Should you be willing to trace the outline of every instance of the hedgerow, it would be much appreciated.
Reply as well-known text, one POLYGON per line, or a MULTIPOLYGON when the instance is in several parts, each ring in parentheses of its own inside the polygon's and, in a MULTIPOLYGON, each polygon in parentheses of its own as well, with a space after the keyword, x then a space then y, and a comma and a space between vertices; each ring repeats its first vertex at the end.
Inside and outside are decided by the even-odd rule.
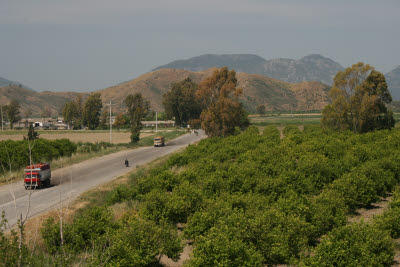
POLYGON ((30 141, 29 144, 27 140, 21 141, 11 141, 13 140, 0 141, 0 164, 1 162, 0 174, 10 170, 17 170, 26 166, 29 165, 30 159, 29 146, 31 146, 32 158, 32 162, 36 163, 39 162, 44 162, 53 160, 62 156, 71 156, 76 151, 77 147, 76 145, 67 139, 51 140, 41 139, 37 139, 34 141, 30 141))

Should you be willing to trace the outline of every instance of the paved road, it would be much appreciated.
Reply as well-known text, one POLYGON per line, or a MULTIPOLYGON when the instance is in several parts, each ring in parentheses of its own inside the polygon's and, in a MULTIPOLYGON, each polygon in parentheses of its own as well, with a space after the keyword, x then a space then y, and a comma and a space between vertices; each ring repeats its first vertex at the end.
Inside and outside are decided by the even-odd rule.
POLYGON ((157 158, 173 152, 192 143, 196 142, 205 137, 204 131, 197 135, 193 133, 184 135, 173 140, 164 147, 144 147, 115 153, 98 158, 92 159, 63 168, 58 169, 52 172, 52 187, 32 191, 29 197, 29 190, 25 190, 22 179, 18 182, 0 187, 0 211, 5 211, 9 226, 14 226, 22 213, 24 217, 30 204, 30 208, 28 217, 47 211, 75 198, 80 194, 103 183, 110 181, 140 165, 146 164, 157 158), (130 167, 126 168, 124 164, 125 158, 129 159, 130 167), (12 191, 15 195, 16 201, 13 200, 12 191))

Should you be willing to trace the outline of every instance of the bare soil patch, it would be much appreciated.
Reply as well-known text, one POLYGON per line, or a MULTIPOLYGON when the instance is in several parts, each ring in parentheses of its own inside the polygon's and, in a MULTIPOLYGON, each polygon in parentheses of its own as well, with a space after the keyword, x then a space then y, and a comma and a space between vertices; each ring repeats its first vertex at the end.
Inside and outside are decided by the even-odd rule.
POLYGON ((189 259, 193 251, 193 245, 189 244, 191 243, 186 243, 184 247, 183 251, 180 255, 180 259, 176 262, 164 255, 161 257, 160 262, 163 266, 168 267, 178 267, 183 266, 183 263, 189 259))
POLYGON ((392 201, 392 196, 388 196, 388 197, 383 198, 378 202, 372 204, 370 208, 366 208, 358 209, 356 212, 355 216, 350 217, 348 220, 349 223, 357 223, 363 220, 368 223, 372 220, 374 216, 379 215, 386 211, 388 208, 389 203, 392 201))

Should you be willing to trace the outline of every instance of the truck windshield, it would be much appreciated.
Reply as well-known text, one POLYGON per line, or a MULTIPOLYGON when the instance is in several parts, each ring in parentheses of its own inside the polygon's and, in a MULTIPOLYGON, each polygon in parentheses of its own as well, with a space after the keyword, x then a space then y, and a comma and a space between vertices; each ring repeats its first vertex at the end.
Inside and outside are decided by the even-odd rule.
POLYGON ((160 139, 155 139, 155 141, 160 141, 160 139))
POLYGON ((36 174, 33 174, 31 177, 31 174, 26 174, 26 178, 37 178, 36 174))

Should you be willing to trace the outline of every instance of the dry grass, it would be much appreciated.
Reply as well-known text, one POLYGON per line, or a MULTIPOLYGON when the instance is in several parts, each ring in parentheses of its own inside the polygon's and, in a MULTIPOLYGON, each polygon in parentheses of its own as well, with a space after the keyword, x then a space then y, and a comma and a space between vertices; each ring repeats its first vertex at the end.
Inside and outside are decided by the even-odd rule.
MULTIPOLYGON (((81 132, 77 133, 62 133, 56 134, 58 133, 46 134, 40 134, 40 138, 51 140, 66 138, 73 142, 89 142, 93 143, 100 142, 109 142, 110 136, 108 132, 81 132)), ((112 140, 114 144, 126 143, 130 143, 130 132, 120 132, 116 131, 112 133, 112 140)), ((26 132, 20 134, 4 135, 0 135, 0 141, 7 140, 23 140, 23 137, 26 132)), ((140 138, 146 137, 155 134, 153 133, 149 133, 141 133, 140 138)))

